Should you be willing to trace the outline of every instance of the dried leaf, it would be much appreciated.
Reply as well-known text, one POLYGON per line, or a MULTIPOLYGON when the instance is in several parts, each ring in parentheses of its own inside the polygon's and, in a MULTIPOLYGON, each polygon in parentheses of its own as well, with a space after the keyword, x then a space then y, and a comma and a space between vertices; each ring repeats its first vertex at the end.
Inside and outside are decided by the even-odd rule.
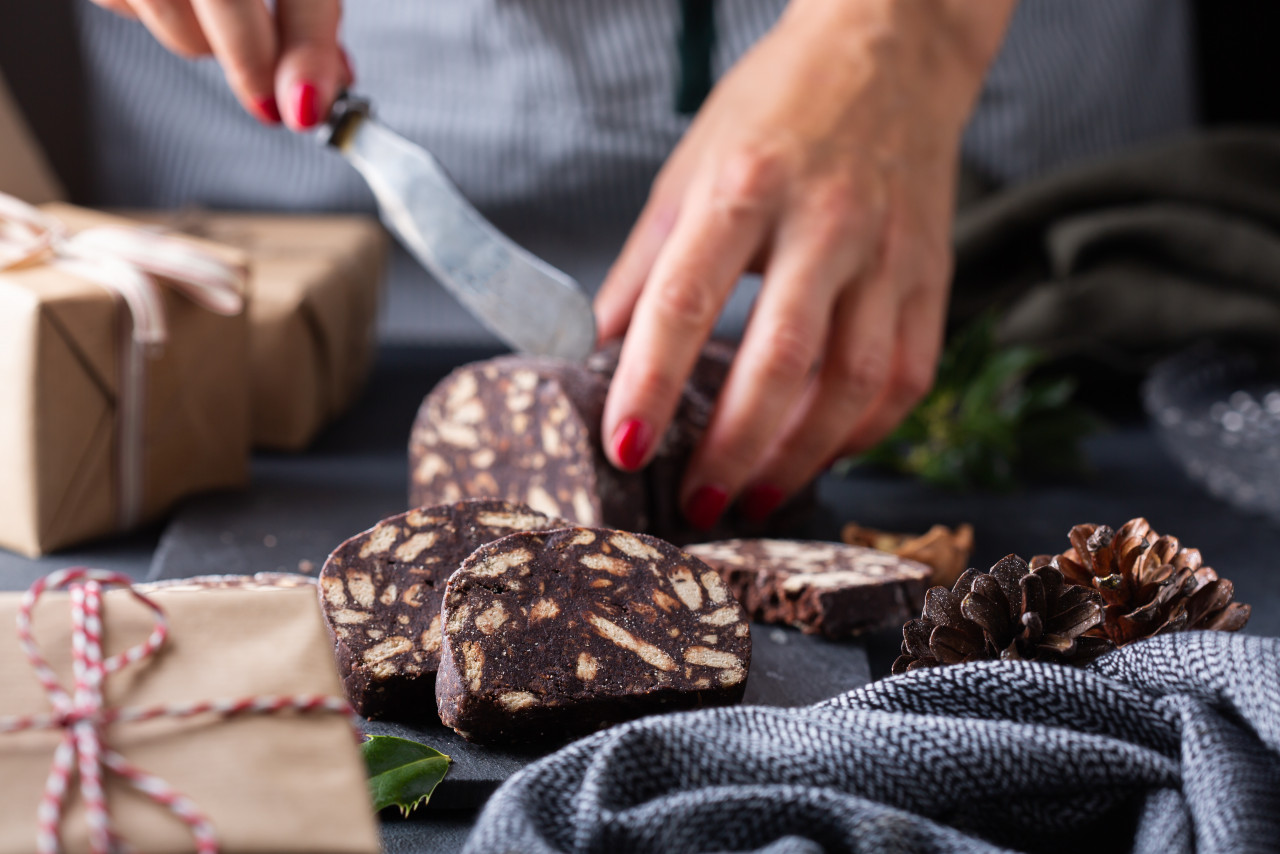
POLYGON ((846 544, 873 548, 925 564, 933 569, 932 583, 950 588, 964 571, 973 548, 974 533, 971 524, 961 524, 954 530, 938 523, 921 535, 887 532, 862 526, 852 521, 843 525, 841 538, 846 544))

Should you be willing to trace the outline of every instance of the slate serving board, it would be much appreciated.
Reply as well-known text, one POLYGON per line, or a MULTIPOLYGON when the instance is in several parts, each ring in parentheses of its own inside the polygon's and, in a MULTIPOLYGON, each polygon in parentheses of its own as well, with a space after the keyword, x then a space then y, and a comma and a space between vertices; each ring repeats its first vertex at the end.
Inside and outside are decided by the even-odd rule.
MULTIPOLYGON (((495 351, 383 347, 368 392, 353 411, 329 429, 305 456, 255 455, 253 489, 240 495, 207 496, 184 503, 169 525, 158 525, 137 534, 37 560, 0 552, 0 590, 23 590, 37 577, 64 566, 82 563, 126 572, 138 579, 318 566, 336 543, 404 506, 406 485, 405 444, 413 415, 423 394, 455 364, 495 355, 495 351)), ((1169 531, 1206 554, 1216 569, 1235 583, 1237 599, 1255 605, 1247 634, 1280 635, 1280 591, 1272 558, 1280 549, 1280 526, 1238 512, 1206 495, 1171 464, 1147 428, 1130 422, 1085 443, 1095 474, 1088 480, 1032 484, 1009 494, 942 491, 914 481, 858 470, 846 477, 823 477, 819 499, 827 519, 814 519, 814 537, 832 538, 847 519, 890 530, 925 530, 931 523, 971 521, 977 530, 977 550, 970 565, 986 567, 1009 551, 1029 555, 1066 545, 1066 530, 1083 520, 1117 524, 1135 515, 1146 515, 1161 532, 1169 531)), ((756 691, 768 692, 773 673, 796 679, 775 705, 798 705, 823 698, 805 693, 821 685, 812 678, 830 679, 823 697, 865 682, 867 657, 859 643, 834 645, 784 629, 785 651, 771 648, 771 628, 757 626, 748 698, 759 702, 756 691), (807 649, 817 651, 792 662, 779 652, 807 649), (837 662, 817 656, 839 653, 837 662)), ((460 850, 476 814, 474 808, 442 809, 449 797, 464 802, 485 786, 483 769, 505 761, 509 774, 531 758, 498 755, 479 758, 442 741, 440 747, 457 758, 452 780, 468 782, 405 820, 388 817, 382 822, 384 854, 447 854, 460 850)), ((867 636, 875 675, 884 676, 902 638, 898 628, 867 636)))
MULTIPOLYGON (((752 657, 744 704, 794 708, 815 703, 870 682, 870 672, 864 647, 856 642, 836 642, 802 634, 798 630, 752 623, 752 657)), ((431 799, 432 808, 446 810, 478 808, 504 780, 527 765, 554 750, 555 746, 536 748, 505 748, 471 744, 440 723, 411 725, 386 721, 365 721, 365 731, 370 734, 393 735, 421 741, 449 755, 453 760, 448 775, 431 799)))

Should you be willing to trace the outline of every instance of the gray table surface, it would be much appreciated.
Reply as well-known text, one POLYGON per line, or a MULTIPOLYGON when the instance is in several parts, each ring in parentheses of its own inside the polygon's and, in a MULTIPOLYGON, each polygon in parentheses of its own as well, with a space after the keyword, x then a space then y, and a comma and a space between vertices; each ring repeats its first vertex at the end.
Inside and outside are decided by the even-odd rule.
MULTIPOLYGON (((454 365, 493 354, 481 348, 384 347, 366 393, 351 412, 328 429, 305 455, 255 454, 252 487, 244 492, 201 496, 184 502, 166 523, 127 537, 32 560, 0 551, 0 589, 21 590, 38 577, 63 566, 85 564, 122 571, 139 580, 213 573, 283 570, 314 573, 337 542, 404 508, 406 491, 406 445, 410 423, 423 394, 454 365)), ((1143 425, 1134 422, 1093 438, 1086 447, 1095 472, 1088 479, 1032 485, 1008 494, 948 492, 896 477, 861 470, 842 478, 829 475, 820 482, 820 511, 812 521, 810 535, 834 539, 846 519, 893 530, 923 530, 933 523, 971 522, 976 528, 975 566, 987 566, 1008 552, 1027 556, 1066 548, 1066 532, 1075 523, 1094 521, 1117 525, 1136 515, 1145 515, 1156 528, 1202 550, 1208 562, 1235 584, 1237 599, 1255 606, 1248 633, 1280 636, 1280 581, 1273 566, 1280 551, 1280 526, 1258 517, 1244 515, 1212 499, 1184 477, 1143 425)), ((438 802, 409 820, 384 821, 384 847, 387 852, 458 851, 474 816, 466 797, 454 805, 442 794, 438 802)), ((854 686, 868 675, 883 676, 895 654, 900 632, 889 629, 840 648, 844 668, 838 680, 796 688, 797 703, 854 686)))

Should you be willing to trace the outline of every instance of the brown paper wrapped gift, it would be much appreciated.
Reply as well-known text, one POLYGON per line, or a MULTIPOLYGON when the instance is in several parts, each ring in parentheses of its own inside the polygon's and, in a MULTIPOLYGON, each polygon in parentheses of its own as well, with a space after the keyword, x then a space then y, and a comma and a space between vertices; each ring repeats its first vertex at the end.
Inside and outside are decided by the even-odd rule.
MULTIPOLYGON (((186 796, 209 819, 223 854, 286 852, 361 854, 378 852, 378 837, 362 762, 347 716, 331 712, 282 712, 221 717, 213 714, 109 723, 103 728, 105 745, 186 796)), ((105 676, 103 709, 117 709, 249 697, 312 694, 341 699, 341 688, 313 587, 256 588, 252 585, 209 589, 192 586, 146 591, 169 619, 169 639, 158 653, 105 676)), ((28 854, 35 849, 37 809, 61 730, 0 731, 0 854, 28 854)), ((141 854, 175 854, 194 850, 192 831, 176 817, 108 770, 104 778, 107 807, 114 831, 141 854)), ((49 712, 50 704, 13 632, 20 595, 0 595, 0 717, 49 712)), ((70 610, 67 594, 48 592, 36 604, 33 623, 34 638, 64 687, 73 685, 70 610)), ((142 641, 152 629, 153 615, 124 590, 109 590, 103 598, 104 655, 112 655, 142 641)), ((59 829, 66 854, 88 851, 88 832, 77 780, 72 779, 59 829)))
POLYGON ((195 211, 174 214, 130 212, 138 217, 194 235, 244 250, 249 258, 251 271, 249 290, 252 438, 255 447, 294 452, 307 447, 319 430, 349 406, 363 386, 372 362, 379 289, 384 270, 388 243, 385 231, 371 218, 353 215, 272 215, 195 211))
MULTIPOLYGON (((159 300, 168 333, 167 343, 147 354, 143 383, 125 381, 133 316, 123 301, 99 283, 50 263, 30 263, 0 272, 0 545, 33 556, 157 518, 179 498, 197 491, 242 485, 246 481, 248 448, 247 323, 244 314, 223 317, 167 287, 161 286, 159 300), (121 402, 140 401, 131 420, 121 402), (122 455, 126 443, 137 451, 122 455)), ((129 224, 126 220, 60 204, 42 207, 74 233, 93 226, 129 224)), ((245 263, 242 252, 195 240, 203 250, 233 266, 245 263)))

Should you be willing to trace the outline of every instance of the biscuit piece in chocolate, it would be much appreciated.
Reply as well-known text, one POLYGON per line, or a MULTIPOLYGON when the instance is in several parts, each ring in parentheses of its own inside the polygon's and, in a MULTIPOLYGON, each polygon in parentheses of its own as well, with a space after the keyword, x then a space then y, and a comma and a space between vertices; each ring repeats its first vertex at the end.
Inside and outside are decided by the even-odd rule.
POLYGON ((347 698, 356 711, 368 718, 434 718, 434 683, 441 650, 440 609, 445 583, 466 557, 481 545, 516 532, 562 527, 565 523, 522 505, 496 500, 479 500, 424 507, 383 520, 378 525, 343 542, 328 558, 319 575, 322 610, 335 644, 335 656, 347 698))
POLYGON ((608 529, 570 528, 551 532, 515 534, 479 548, 448 581, 443 608, 443 652, 435 690, 441 720, 469 740, 487 742, 558 740, 652 712, 737 703, 744 693, 752 646, 747 616, 714 569, 660 539, 608 529))
POLYGON ((831 542, 791 540, 741 539, 691 545, 686 550, 717 569, 753 620, 796 626, 805 632, 837 639, 887 625, 899 625, 917 613, 932 570, 926 565, 877 550, 831 542))

